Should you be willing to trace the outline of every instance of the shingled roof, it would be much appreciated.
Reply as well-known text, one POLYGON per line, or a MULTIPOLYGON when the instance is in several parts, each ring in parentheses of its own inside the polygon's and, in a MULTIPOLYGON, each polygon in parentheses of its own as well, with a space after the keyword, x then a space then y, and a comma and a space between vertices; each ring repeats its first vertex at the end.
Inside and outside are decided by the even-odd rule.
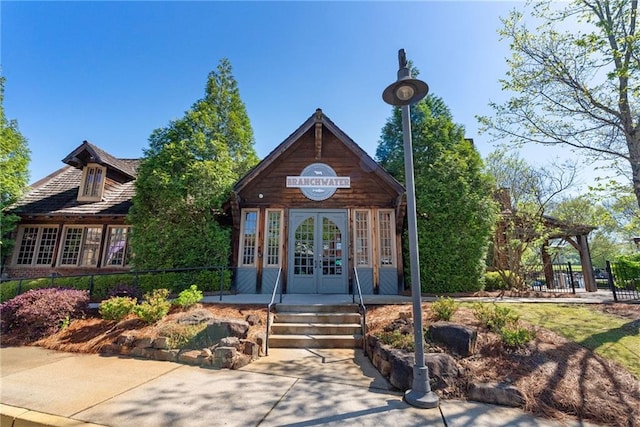
POLYGON ((22 216, 36 216, 40 215, 57 216, 113 215, 126 215, 131 207, 131 201, 134 194, 134 182, 140 159, 117 159, 103 150, 85 141, 62 161, 69 164, 35 183, 30 190, 11 208, 12 212, 22 216), (78 202, 78 190, 82 180, 82 161, 89 161, 93 163, 98 163, 128 178, 123 183, 116 180, 107 180, 101 201, 96 202, 78 202))
POLYGON ((85 140, 82 144, 63 159, 63 163, 65 163, 80 169, 90 162, 102 165, 119 172, 131 179, 135 179, 135 164, 133 167, 127 160, 115 158, 110 154, 98 147, 85 140))

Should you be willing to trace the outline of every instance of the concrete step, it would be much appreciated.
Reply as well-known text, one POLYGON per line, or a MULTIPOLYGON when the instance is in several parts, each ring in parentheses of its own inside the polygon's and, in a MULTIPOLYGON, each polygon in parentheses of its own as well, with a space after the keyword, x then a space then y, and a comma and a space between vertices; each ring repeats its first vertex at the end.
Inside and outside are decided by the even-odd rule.
POLYGON ((360 323, 346 324, 308 323, 274 323, 271 330, 274 335, 347 335, 361 334, 361 327, 360 323))
POLYGON ((332 324, 360 324, 361 318, 360 313, 341 313, 335 312, 331 313, 287 312, 281 312, 278 306, 275 318, 275 323, 309 323, 332 324))
POLYGON ((334 304, 330 305, 324 304, 276 304, 276 311, 279 313, 285 312, 304 313, 359 313, 359 306, 356 304, 334 304))
POLYGON ((274 348, 356 348, 362 346, 362 335, 356 334, 351 335, 271 335, 269 338, 269 347, 274 348))

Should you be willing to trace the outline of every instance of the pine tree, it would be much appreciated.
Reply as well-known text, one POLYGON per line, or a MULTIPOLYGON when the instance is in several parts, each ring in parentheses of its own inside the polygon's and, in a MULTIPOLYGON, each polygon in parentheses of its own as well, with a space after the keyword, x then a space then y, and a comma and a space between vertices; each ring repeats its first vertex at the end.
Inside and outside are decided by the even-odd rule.
POLYGON ((209 74, 203 98, 195 102, 182 118, 170 122, 168 126, 154 130, 149 139, 149 146, 138 170, 135 195, 129 219, 133 226, 132 243, 135 268, 170 268, 212 265, 227 265, 230 251, 230 232, 217 221, 223 203, 229 195, 232 185, 258 161, 254 148, 253 132, 228 59, 221 59, 217 69, 209 74))
MULTIPOLYGON (((470 140, 464 139, 464 128, 453 123, 451 114, 441 98, 430 95, 411 108, 411 114, 418 224, 418 241, 420 260, 421 287, 423 292, 449 292, 478 290, 482 285, 481 279, 485 266, 485 259, 495 221, 495 205, 493 201, 491 178, 484 172, 481 157, 470 140)), ((404 182, 403 141, 400 109, 396 107, 383 129, 376 155, 379 162, 400 182, 404 182)), ((407 256, 406 265, 410 262, 407 256)))

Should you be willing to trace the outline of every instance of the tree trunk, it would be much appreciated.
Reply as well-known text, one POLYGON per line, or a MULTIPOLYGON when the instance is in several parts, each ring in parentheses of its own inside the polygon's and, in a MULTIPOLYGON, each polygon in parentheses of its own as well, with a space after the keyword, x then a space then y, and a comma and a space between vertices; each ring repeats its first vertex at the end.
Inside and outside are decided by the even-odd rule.
POLYGON ((626 140, 629 153, 628 159, 631 167, 633 190, 637 200, 639 209, 640 207, 640 132, 632 131, 626 134, 626 140))

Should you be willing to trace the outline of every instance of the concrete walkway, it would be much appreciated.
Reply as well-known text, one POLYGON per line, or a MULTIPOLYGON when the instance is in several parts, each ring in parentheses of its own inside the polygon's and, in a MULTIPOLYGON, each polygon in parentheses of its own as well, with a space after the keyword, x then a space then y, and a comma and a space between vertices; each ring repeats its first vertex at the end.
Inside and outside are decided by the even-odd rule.
MULTIPOLYGON (((600 290, 593 292, 586 292, 583 288, 578 288, 575 295, 562 293, 554 294, 554 297, 538 298, 526 297, 469 297, 453 298, 458 301, 479 302, 518 302, 541 303, 578 303, 582 304, 595 303, 606 303, 614 301, 612 291, 600 290)), ((359 303, 359 297, 346 294, 282 294, 282 304, 344 304, 359 303)), ((202 302, 209 303, 246 304, 254 304, 267 305, 271 299, 271 294, 225 294, 221 295, 207 295, 202 302)), ((392 295, 364 295, 363 300, 366 306, 372 305, 395 304, 411 304, 412 300, 410 296, 392 295)), ((424 296, 421 301, 429 303, 437 298, 424 296)), ((280 298, 277 294, 275 302, 280 304, 280 298)))
POLYGON ((588 425, 574 422, 562 424, 534 417, 520 410, 464 401, 442 400, 439 409, 418 409, 407 405, 363 355, 360 350, 308 350, 271 349, 269 357, 264 357, 240 370, 213 370, 172 363, 121 357, 56 352, 35 347, 0 347, 0 426, 7 426, 178 426, 394 426, 533 426, 588 425))

